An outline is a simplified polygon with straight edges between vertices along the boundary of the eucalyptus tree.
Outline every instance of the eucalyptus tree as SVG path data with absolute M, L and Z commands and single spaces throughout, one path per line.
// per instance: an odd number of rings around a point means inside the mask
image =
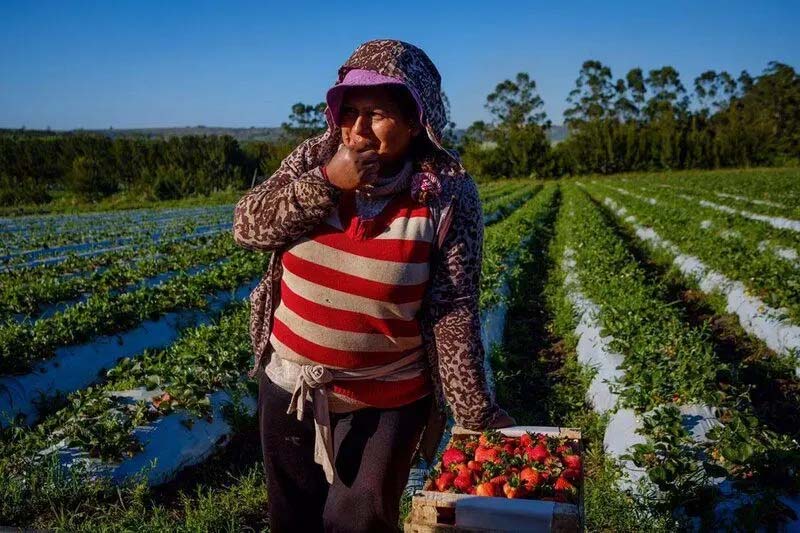
M 493 92 L 488 95 L 485 106 L 494 119 L 488 134 L 489 140 L 496 142 L 496 150 L 504 156 L 504 163 L 498 169 L 503 175 L 514 177 L 531 176 L 541 174 L 546 167 L 549 148 L 546 131 L 551 125 L 543 109 L 544 103 L 537 91 L 535 82 L 526 72 L 519 72 L 513 80 L 507 79 L 497 84 Z

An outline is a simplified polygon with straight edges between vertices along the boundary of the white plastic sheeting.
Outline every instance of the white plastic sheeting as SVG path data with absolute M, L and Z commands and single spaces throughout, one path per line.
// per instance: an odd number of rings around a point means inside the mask
M 604 437 L 604 447 L 607 453 L 619 461 L 628 478 L 621 481 L 622 489 L 633 489 L 641 480 L 646 479 L 646 471 L 621 457 L 629 452 L 632 445 L 646 443 L 646 438 L 638 432 L 642 427 L 642 419 L 630 408 L 617 408 L 618 395 L 608 386 L 621 380 L 625 372 L 620 368 L 624 357 L 610 348 L 611 337 L 601 335 L 601 326 L 598 320 L 599 308 L 582 293 L 575 269 L 574 252 L 568 248 L 564 251 L 563 266 L 566 273 L 565 282 L 568 299 L 578 314 L 578 325 L 575 331 L 579 339 L 576 351 L 579 363 L 598 369 L 587 391 L 587 399 L 596 411 L 602 414 L 612 410 Z M 706 440 L 706 432 L 719 424 L 713 408 L 703 405 L 692 404 L 678 406 L 682 416 L 682 425 L 698 443 Z
M 720 273 L 711 269 L 696 257 L 684 254 L 671 242 L 662 238 L 651 228 L 640 225 L 633 215 L 625 217 L 627 211 L 610 198 L 605 198 L 604 203 L 633 226 L 637 237 L 659 248 L 667 251 L 674 256 L 673 262 L 683 274 L 697 281 L 701 291 L 722 294 L 727 300 L 726 310 L 737 315 L 742 326 L 746 331 L 765 342 L 769 348 L 780 354 L 790 354 L 800 350 L 800 327 L 783 318 L 785 312 L 768 306 L 760 299 L 750 294 L 742 282 L 732 280 Z M 800 366 L 796 370 L 800 376 Z
M 625 373 L 620 368 L 624 357 L 610 348 L 610 337 L 601 336 L 601 329 L 598 318 L 600 309 L 583 295 L 575 269 L 575 263 L 572 250 L 566 249 L 564 255 L 563 266 L 566 273 L 565 280 L 568 298 L 578 315 L 578 324 L 575 331 L 578 341 L 576 349 L 578 362 L 583 365 L 596 369 L 596 373 L 587 391 L 587 399 L 596 411 L 603 413 L 613 409 L 616 405 L 618 397 L 611 389 L 611 384 L 617 383 Z
M 763 252 L 768 251 L 772 253 L 777 257 L 791 264 L 796 267 L 800 267 L 800 255 L 796 249 L 784 247 L 770 241 L 761 241 L 758 246 L 758 249 Z
M 700 205 L 726 213 L 738 215 L 749 219 L 767 223 L 772 226 L 779 229 L 785 229 L 797 232 L 800 232 L 800 220 L 789 219 L 787 218 L 770 216 L 754 213 L 748 211 L 736 209 L 730 207 L 705 200 L 696 198 L 686 195 L 678 195 L 684 199 L 697 201 Z
M 785 204 L 764 200 L 755 199 L 743 196 L 732 194 L 725 193 L 721 192 L 715 192 L 714 194 L 719 197 L 724 198 L 728 198 L 750 203 L 755 204 L 774 207 L 783 208 L 789 208 Z
M 232 431 L 223 414 L 224 406 L 233 401 L 228 392 L 220 391 L 209 395 L 212 415 L 208 418 L 199 418 L 187 412 L 176 412 L 161 418 L 148 425 L 136 429 L 133 434 L 143 443 L 144 449 L 133 457 L 116 464 L 110 464 L 89 458 L 86 452 L 78 449 L 56 445 L 40 453 L 44 454 L 57 453 L 61 464 L 68 467 L 79 462 L 87 463 L 97 475 L 111 477 L 116 483 L 140 475 L 143 471 L 149 484 L 154 485 L 167 481 L 183 468 L 196 464 L 208 457 L 217 449 L 227 443 Z M 256 410 L 256 399 L 248 396 L 241 399 L 241 407 L 252 416 Z

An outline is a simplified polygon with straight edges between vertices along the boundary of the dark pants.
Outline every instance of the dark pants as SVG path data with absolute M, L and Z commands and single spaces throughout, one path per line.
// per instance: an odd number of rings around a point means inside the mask
M 329 485 L 320 466 L 313 459 L 315 433 L 311 406 L 307 402 L 305 420 L 298 421 L 295 413 L 287 415 L 290 394 L 276 385 L 261 370 L 258 409 L 268 496 L 271 532 L 358 531 L 397 531 L 400 499 L 408 479 L 415 449 L 427 419 L 432 399 L 431 395 L 400 408 L 388 409 L 367 408 L 344 414 L 331 413 L 335 472 L 334 483 Z

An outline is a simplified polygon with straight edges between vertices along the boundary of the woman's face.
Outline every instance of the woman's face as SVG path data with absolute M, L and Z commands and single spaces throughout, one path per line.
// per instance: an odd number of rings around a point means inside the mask
M 381 167 L 385 168 L 404 159 L 412 140 L 421 130 L 418 122 L 407 118 L 389 90 L 383 86 L 370 86 L 368 87 L 352 87 L 347 90 L 342 101 L 339 120 L 344 144 L 349 147 L 353 147 L 362 142 L 366 143 L 369 148 L 377 151 Z

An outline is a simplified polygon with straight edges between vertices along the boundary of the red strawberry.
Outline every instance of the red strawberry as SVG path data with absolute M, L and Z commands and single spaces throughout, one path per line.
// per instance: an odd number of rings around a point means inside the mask
M 501 486 L 507 483 L 508 479 L 507 475 L 502 474 L 494 477 L 490 480 L 490 482 L 496 485 Z
M 529 467 L 523 469 L 520 473 L 520 479 L 525 485 L 528 490 L 532 490 L 541 483 L 542 479 L 541 474 L 536 470 Z
M 519 438 L 519 446 L 523 448 L 529 447 L 533 446 L 533 438 L 530 434 L 526 432 Z
M 490 482 L 486 482 L 480 484 L 476 486 L 476 495 L 481 496 L 496 496 L 496 485 Z
M 510 455 L 514 455 L 515 451 L 515 446 L 511 443 L 506 443 L 503 447 L 503 451 Z
M 539 444 L 533 447 L 529 447 L 525 449 L 525 457 L 529 460 L 539 462 L 543 462 L 549 456 L 549 452 L 545 445 Z
M 572 452 L 572 450 L 570 446 L 566 444 L 560 444 L 556 449 L 556 453 L 564 455 L 573 453 Z
M 503 491 L 507 498 L 511 499 L 520 498 L 523 496 L 523 487 L 521 486 L 519 478 L 513 477 L 503 487 Z
M 470 460 L 467 464 L 468 469 L 473 472 L 481 472 L 483 467 L 481 462 L 480 461 Z
M 455 479 L 453 483 L 454 487 L 460 491 L 464 493 L 469 493 L 469 491 L 473 486 L 473 481 L 471 475 L 458 475 Z
M 555 495 L 556 501 L 563 502 L 568 501 L 569 497 L 575 492 L 575 487 L 566 479 L 562 476 L 557 479 L 554 485 Z
M 580 471 L 581 470 L 568 468 L 562 473 L 562 477 L 570 481 L 574 481 L 579 479 L 580 477 Z
M 580 470 L 581 466 L 581 457 L 576 454 L 567 454 L 562 456 L 563 465 L 568 469 Z
M 440 492 L 444 492 L 448 490 L 452 486 L 456 476 L 454 473 L 448 471 L 441 474 L 436 480 L 436 484 L 437 488 Z
M 464 449 L 465 447 L 465 452 L 470 455 L 474 454 L 475 450 L 479 445 L 478 442 L 473 440 L 474 441 L 469 441 L 465 444 Z
M 491 462 L 496 463 L 500 462 L 499 450 L 495 448 L 489 448 L 480 446 L 476 449 L 474 459 L 475 461 L 484 462 L 488 461 Z
M 467 476 L 471 475 L 471 472 L 466 464 L 462 463 L 458 463 L 451 466 L 451 471 L 455 472 L 457 476 L 467 475 Z
M 451 448 L 446 449 L 443 454 L 442 459 L 442 464 L 445 469 L 449 469 L 452 464 L 457 463 L 461 463 L 466 462 L 467 458 L 464 452 L 456 448 Z

